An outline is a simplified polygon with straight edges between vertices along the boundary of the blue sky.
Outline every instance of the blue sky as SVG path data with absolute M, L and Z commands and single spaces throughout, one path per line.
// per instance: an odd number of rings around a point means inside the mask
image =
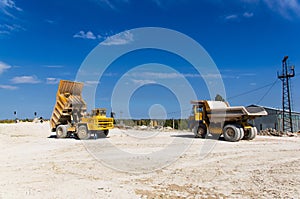
M 296 67 L 296 77 L 292 78 L 293 104 L 294 110 L 300 111 L 300 94 L 297 87 L 300 83 L 298 69 L 300 62 L 300 2 L 296 0 L 193 0 L 94 0 L 59 1 L 53 0 L 38 1 L 0 0 L 0 88 L 1 106 L 0 119 L 13 118 L 13 111 L 17 111 L 19 118 L 32 118 L 34 112 L 46 118 L 50 117 L 55 101 L 55 96 L 59 79 L 74 80 L 79 69 L 86 56 L 101 42 L 106 41 L 108 45 L 121 46 L 134 40 L 130 33 L 131 29 L 143 27 L 159 27 L 171 29 L 182 33 L 190 37 L 202 45 L 214 61 L 222 76 L 228 101 L 233 105 L 243 105 L 258 104 L 277 108 L 281 108 L 281 83 L 277 78 L 277 71 L 281 71 L 281 59 L 288 54 L 290 63 Z M 202 79 L 187 62 L 167 52 L 150 49 L 129 54 L 120 58 L 110 66 L 100 81 L 96 96 L 96 106 L 110 108 L 112 91 L 116 83 L 126 72 L 138 65 L 149 63 L 159 63 L 170 66 L 183 74 L 193 87 L 199 99 L 210 99 L 208 90 Z M 128 106 L 134 118 L 149 117 L 148 113 L 157 116 L 166 115 L 170 118 L 179 116 L 178 99 L 168 88 L 159 87 L 149 76 L 169 79 L 176 84 L 176 75 L 156 70 L 140 71 L 139 75 L 130 75 L 131 84 L 146 84 L 134 93 Z M 189 112 L 190 104 L 184 104 L 183 109 Z M 118 107 L 115 111 L 118 117 L 123 108 Z M 86 87 L 96 82 L 85 82 Z M 121 32 L 118 36 L 112 36 Z

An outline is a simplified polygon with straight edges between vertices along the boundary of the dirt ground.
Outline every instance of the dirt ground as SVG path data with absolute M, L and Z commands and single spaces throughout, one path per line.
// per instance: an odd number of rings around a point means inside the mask
M 140 198 L 300 198 L 300 137 L 272 137 L 258 136 L 254 141 L 243 141 L 232 143 L 221 140 L 203 139 L 194 139 L 191 132 L 156 132 L 111 130 L 108 138 L 82 141 L 73 138 L 63 139 L 57 139 L 53 137 L 48 123 L 21 123 L 17 124 L 0 124 L 0 198 Z

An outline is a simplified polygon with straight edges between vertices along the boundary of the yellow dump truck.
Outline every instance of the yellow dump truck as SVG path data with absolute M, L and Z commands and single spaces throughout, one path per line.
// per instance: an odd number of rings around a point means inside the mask
M 250 124 L 249 121 L 255 118 L 267 115 L 267 112 L 261 107 L 246 107 L 240 106 L 230 107 L 227 102 L 218 101 L 196 100 L 190 102 L 193 106 L 192 114 L 189 118 L 189 126 L 193 131 L 196 138 L 205 138 L 208 133 L 214 136 L 218 137 L 223 134 L 225 140 L 233 142 L 239 141 L 240 139 L 251 140 L 255 138 L 257 134 L 257 129 Z
M 86 114 L 86 104 L 82 97 L 83 83 L 61 80 L 58 89 L 56 97 L 56 101 L 50 122 L 52 132 L 56 132 L 57 138 L 65 138 L 72 135 L 72 134 L 80 139 L 87 139 L 92 135 L 90 134 L 101 136 L 107 136 L 110 128 L 111 129 L 114 127 L 113 122 L 113 118 L 106 118 L 106 109 L 102 108 L 94 109 L 91 114 Z

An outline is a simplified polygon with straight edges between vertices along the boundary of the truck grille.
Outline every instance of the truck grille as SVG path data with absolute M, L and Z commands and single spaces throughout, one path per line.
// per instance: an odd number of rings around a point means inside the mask
M 113 125 L 113 119 L 112 118 L 108 118 L 106 119 L 102 119 L 98 120 L 98 127 L 107 128 L 111 127 L 112 129 Z

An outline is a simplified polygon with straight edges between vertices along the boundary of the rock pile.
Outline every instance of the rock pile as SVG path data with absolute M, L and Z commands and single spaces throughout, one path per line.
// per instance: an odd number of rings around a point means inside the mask
M 281 131 L 277 131 L 276 129 L 268 128 L 264 130 L 260 130 L 259 134 L 257 135 L 270 136 L 282 136 L 285 134 Z
M 277 129 L 268 128 L 264 130 L 260 130 L 260 133 L 259 131 L 258 135 L 267 136 L 278 136 L 280 137 L 284 136 L 293 137 L 298 135 L 299 133 L 300 132 L 296 133 L 286 132 L 275 130 Z

